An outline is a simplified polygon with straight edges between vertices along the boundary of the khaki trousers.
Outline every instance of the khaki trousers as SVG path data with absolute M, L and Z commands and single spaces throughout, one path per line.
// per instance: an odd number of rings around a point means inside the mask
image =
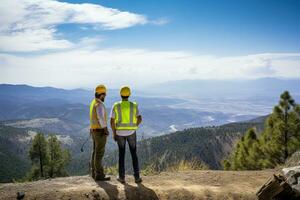
M 95 177 L 105 177 L 104 170 L 102 164 L 102 160 L 104 156 L 105 151 L 105 147 L 107 139 L 107 135 L 105 135 L 104 130 L 105 129 L 91 129 L 90 131 L 92 136 L 93 142 L 93 146 L 91 158 L 91 168 L 92 176 Z

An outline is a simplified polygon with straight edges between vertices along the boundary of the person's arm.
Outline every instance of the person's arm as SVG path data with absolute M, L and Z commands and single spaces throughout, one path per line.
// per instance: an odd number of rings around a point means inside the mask
M 138 116 L 137 117 L 137 125 L 139 126 L 141 124 L 142 120 L 142 116 L 140 115 Z
M 100 103 L 97 110 L 97 114 L 99 123 L 102 128 L 103 128 L 106 135 L 109 135 L 109 132 L 107 126 L 106 116 L 105 116 L 106 114 L 104 105 Z
M 106 134 L 108 137 L 109 133 L 108 128 L 106 126 L 104 129 L 105 136 Z
M 111 119 L 110 118 L 110 123 L 113 134 L 113 139 L 116 141 L 117 134 L 116 133 L 115 119 L 115 115 L 114 106 L 111 111 L 110 117 Z
M 139 109 L 137 106 L 136 118 L 137 116 L 137 126 L 139 126 L 140 125 L 142 121 L 142 117 L 139 111 Z
M 116 133 L 115 120 L 116 119 L 112 118 L 111 117 L 110 122 L 113 134 L 113 139 L 116 141 L 117 134 Z

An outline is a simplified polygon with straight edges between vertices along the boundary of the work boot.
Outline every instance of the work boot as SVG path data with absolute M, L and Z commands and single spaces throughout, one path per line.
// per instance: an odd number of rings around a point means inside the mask
M 91 176 L 95 181 L 95 177 L 96 178 L 94 174 L 90 174 L 90 178 Z
M 136 177 L 135 179 L 135 183 L 141 183 L 142 181 L 143 180 L 139 177 Z
M 90 172 L 89 174 L 93 179 L 95 179 L 95 172 L 91 170 L 91 174 Z
M 112 179 L 110 177 L 100 176 L 101 175 L 96 175 L 94 179 L 96 181 L 109 181 Z
M 125 178 L 118 177 L 117 180 L 118 181 L 123 184 L 126 182 L 125 179 Z

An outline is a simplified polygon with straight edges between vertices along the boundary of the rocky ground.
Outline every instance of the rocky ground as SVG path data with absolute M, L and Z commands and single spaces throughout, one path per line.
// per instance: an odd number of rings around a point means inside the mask
M 259 187 L 267 181 L 275 171 L 209 171 L 194 171 L 172 172 L 163 173 L 158 175 L 143 177 L 143 184 L 135 184 L 132 177 L 127 177 L 127 183 L 123 185 L 116 181 L 116 177 L 112 177 L 112 181 L 106 182 L 96 182 L 88 176 L 78 176 L 23 183 L 12 183 L 0 185 L 0 200 L 16 199 L 18 191 L 25 194 L 24 199 L 40 199 L 47 200 L 58 199 L 71 200 L 88 199 L 99 200 L 128 199 L 128 200 L 135 199 L 148 200 L 163 199 L 173 200 L 207 199 L 211 200 L 218 199 L 255 199 L 255 193 Z

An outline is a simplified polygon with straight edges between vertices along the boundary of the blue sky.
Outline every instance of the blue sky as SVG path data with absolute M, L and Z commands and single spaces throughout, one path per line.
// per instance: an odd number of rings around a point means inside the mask
M 42 86 L 46 85 L 69 88 L 80 87 L 92 87 L 100 82 L 106 83 L 112 87 L 118 87 L 124 84 L 138 86 L 174 80 L 189 79 L 251 79 L 267 77 L 288 78 L 300 78 L 300 1 L 294 0 L 221 0 L 210 1 L 196 0 L 162 0 L 158 1 L 150 0 L 97 0 L 92 1 L 84 0 L 77 1 L 37 0 L 3 0 L 0 9 L 2 16 L 0 20 L 0 79 L 2 83 L 27 84 Z
M 146 15 L 153 19 L 157 19 L 161 18 L 170 21 L 163 26 L 141 26 L 133 27 L 116 31 L 109 31 L 86 33 L 74 25 L 62 28 L 63 32 L 74 38 L 87 34 L 95 35 L 100 34 L 108 40 L 102 45 L 113 46 L 144 48 L 159 50 L 182 50 L 195 51 L 202 54 L 233 55 L 240 55 L 270 52 L 299 52 L 300 48 L 300 1 L 282 0 L 230 0 L 226 1 L 222 0 L 214 1 L 208 0 L 204 1 L 200 0 L 167 0 L 155 1 L 151 0 L 145 1 L 100 0 L 96 1 L 68 1 L 75 3 L 82 3 L 87 2 L 99 4 L 105 6 L 142 14 Z M 74 31 L 70 33 L 70 29 Z

